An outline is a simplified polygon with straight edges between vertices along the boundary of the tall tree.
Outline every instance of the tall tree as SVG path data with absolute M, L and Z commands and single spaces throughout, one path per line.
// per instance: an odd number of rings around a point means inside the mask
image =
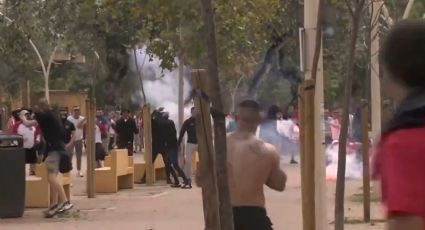
M 352 86 L 354 75 L 354 71 L 356 47 L 362 16 L 365 6 L 365 0 L 353 0 L 351 1 L 346 1 L 348 9 L 352 18 L 350 38 L 350 44 L 348 52 L 346 67 L 346 73 L 344 81 L 344 96 L 342 102 L 343 109 L 342 116 L 342 121 L 339 140 L 338 163 L 335 203 L 335 230 L 344 230 L 345 213 L 344 206 L 345 184 L 346 158 L 346 152 L 348 133 L 350 106 L 350 100 L 352 92 Z
M 219 81 L 218 60 L 217 51 L 216 32 L 213 7 L 211 0 L 202 0 L 204 24 L 205 34 L 206 34 L 205 43 L 208 55 L 207 60 L 208 72 L 211 88 L 210 92 L 213 109 L 213 112 L 215 109 L 215 114 L 213 114 L 214 124 L 214 139 L 216 155 L 217 177 L 217 183 L 219 194 L 219 200 L 220 222 L 221 230 L 234 230 L 233 221 L 233 216 L 228 185 L 227 168 L 227 157 L 226 148 L 227 150 L 226 140 L 225 117 L 223 111 L 223 106 L 221 96 L 221 91 Z

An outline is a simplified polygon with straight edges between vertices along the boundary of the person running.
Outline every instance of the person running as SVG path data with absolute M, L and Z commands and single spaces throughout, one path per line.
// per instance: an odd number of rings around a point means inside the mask
M 46 157 L 44 161 L 47 169 L 47 180 L 50 186 L 51 191 L 50 193 L 52 205 L 49 209 L 44 212 L 45 218 L 52 218 L 73 208 L 73 204 L 68 201 L 62 185 L 57 176 L 58 176 L 61 159 L 64 156 L 68 156 L 65 150 L 65 145 L 64 141 L 65 137 L 65 131 L 59 116 L 52 110 L 50 108 L 46 101 L 42 100 L 38 105 L 34 107 L 35 116 L 35 120 L 29 120 L 24 116 L 20 117 L 23 123 L 28 126 L 35 126 L 38 124 L 45 140 L 46 144 Z
M 171 174 L 173 177 L 175 183 L 171 186 L 176 188 L 181 187 L 184 189 L 188 189 L 192 188 L 189 180 L 182 169 L 180 167 L 178 161 L 178 149 L 177 132 L 174 121 L 169 118 L 168 112 L 164 112 L 163 115 L 165 121 L 160 128 L 164 131 L 165 147 L 165 151 L 170 163 L 173 170 L 171 170 Z M 181 185 L 177 176 L 176 171 L 182 178 L 184 183 L 185 184 Z
M 73 115 L 69 116 L 68 119 L 74 126 L 76 130 L 75 131 L 75 139 L 71 146 L 69 148 L 73 150 L 75 150 L 76 159 L 77 163 L 77 174 L 80 178 L 84 176 L 82 172 L 81 171 L 82 158 L 83 152 L 83 144 L 84 134 L 83 136 L 84 131 L 83 130 L 86 123 L 86 119 L 82 116 L 81 115 L 80 108 L 76 106 L 73 110 Z M 75 151 L 71 151 L 72 155 L 71 156 L 71 162 Z
M 425 230 L 425 144 L 424 140 L 425 132 L 425 22 L 421 20 L 407 20 L 397 23 L 392 27 L 383 44 L 380 55 L 381 62 L 384 70 L 382 81 L 384 90 L 391 96 L 397 108 L 395 113 L 388 123 L 384 126 L 381 138 L 376 150 L 374 161 L 374 178 L 381 180 L 381 189 L 383 202 L 386 207 L 389 230 Z
M 178 146 L 181 146 L 182 141 L 185 134 L 187 131 L 187 142 L 185 148 L 185 153 L 184 157 L 185 161 L 184 168 L 185 173 L 189 178 L 189 182 L 191 185 L 192 167 L 192 160 L 193 154 L 198 148 L 197 138 L 196 133 L 195 112 L 195 108 L 193 106 L 191 109 L 191 116 L 189 119 L 185 120 L 182 127 L 180 131 L 178 142 Z
M 228 176 L 231 204 L 233 208 L 234 222 L 235 230 L 272 230 L 272 224 L 267 214 L 265 206 L 264 184 L 272 189 L 280 192 L 285 189 L 287 177 L 283 170 L 280 167 L 280 157 L 275 147 L 256 137 L 255 133 L 260 122 L 260 107 L 258 103 L 252 100 L 245 100 L 238 105 L 237 110 L 237 130 L 227 136 L 227 150 Z M 205 176 L 198 171 L 197 178 L 198 185 L 202 187 Z
M 282 139 L 277 127 L 280 120 L 280 115 L 282 112 L 280 108 L 276 105 L 271 105 L 267 112 L 267 117 L 264 121 L 260 126 L 259 133 L 259 137 L 266 142 L 271 144 L 280 150 L 282 145 Z
M 282 144 L 282 150 L 280 151 L 284 150 L 291 155 L 290 164 L 298 164 L 298 163 L 295 159 L 295 154 L 299 153 L 298 152 L 298 143 L 296 143 L 295 134 L 296 124 L 290 119 L 285 117 L 285 119 L 281 118 L 283 119 L 278 120 L 277 124 L 277 128 L 278 132 L 282 139 L 281 138 Z

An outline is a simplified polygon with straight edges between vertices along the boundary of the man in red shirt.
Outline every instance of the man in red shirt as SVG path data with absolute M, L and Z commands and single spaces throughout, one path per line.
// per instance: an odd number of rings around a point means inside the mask
M 393 117 L 383 129 L 382 137 L 377 149 L 374 165 L 374 177 L 381 180 L 383 202 L 387 208 L 389 230 L 425 230 L 425 123 L 425 21 L 402 21 L 392 28 L 382 47 L 380 55 L 381 61 L 384 68 L 384 76 L 382 80 L 384 88 L 389 94 L 397 105 L 397 109 Z

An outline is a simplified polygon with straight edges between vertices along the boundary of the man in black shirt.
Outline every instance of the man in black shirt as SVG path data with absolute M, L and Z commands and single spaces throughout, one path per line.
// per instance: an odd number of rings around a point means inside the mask
M 165 149 L 166 155 L 170 161 L 171 165 L 174 170 L 171 170 L 171 173 L 174 179 L 174 185 L 171 187 L 181 187 L 180 183 L 175 171 L 183 178 L 184 183 L 182 188 L 187 189 L 192 188 L 190 182 L 183 171 L 180 167 L 178 161 L 178 150 L 177 131 L 174 123 L 169 117 L 169 113 L 163 113 L 164 121 L 160 127 L 163 132 L 163 137 L 165 141 Z
M 171 164 L 167 155 L 166 154 L 166 143 L 164 125 L 169 121 L 163 115 L 164 108 L 158 108 L 153 112 L 151 116 L 152 134 L 152 163 L 154 163 L 159 153 L 161 154 L 165 166 L 166 174 L 166 178 L 167 184 L 172 184 L 171 177 L 170 179 L 172 169 Z M 145 180 L 143 178 L 142 182 Z
M 60 113 L 61 118 L 64 128 L 65 133 L 64 141 L 67 147 L 68 146 L 70 147 L 65 149 L 70 156 L 72 156 L 73 147 L 72 143 L 73 144 L 75 140 L 75 133 L 76 129 L 72 122 L 71 123 L 68 119 L 68 112 L 64 110 L 61 110 Z
M 68 201 L 63 188 L 57 177 L 59 170 L 59 166 L 62 155 L 66 155 L 64 139 L 65 139 L 65 130 L 58 114 L 51 110 L 45 101 L 40 101 L 39 105 L 34 107 L 35 116 L 35 120 L 27 120 L 23 115 L 21 119 L 23 123 L 28 126 L 34 126 L 38 124 L 42 134 L 46 143 L 46 158 L 44 162 L 46 166 L 48 174 L 47 177 L 51 190 L 51 197 L 52 205 L 48 210 L 44 212 L 46 218 L 51 218 L 57 215 L 65 212 L 71 209 L 74 206 Z
M 138 134 L 139 132 L 138 128 L 137 128 L 135 120 L 130 116 L 130 111 L 128 110 L 123 110 L 122 112 L 122 116 L 116 123 L 116 129 L 115 129 L 117 136 L 117 147 L 120 149 L 127 149 L 129 154 L 127 155 L 132 156 L 134 152 L 133 149 L 134 134 Z
M 184 156 L 185 162 L 184 167 L 185 173 L 188 177 L 190 182 L 191 181 L 192 173 L 192 157 L 194 152 L 197 151 L 198 147 L 196 132 L 195 113 L 195 109 L 193 106 L 191 109 L 191 116 L 189 119 L 185 120 L 181 129 L 178 141 L 178 145 L 180 146 L 183 140 L 183 138 L 186 132 L 187 132 L 187 141 L 185 149 L 185 158 Z

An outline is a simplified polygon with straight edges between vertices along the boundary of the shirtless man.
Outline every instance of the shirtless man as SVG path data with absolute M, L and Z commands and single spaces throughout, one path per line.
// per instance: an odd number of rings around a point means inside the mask
M 264 185 L 281 192 L 285 189 L 286 179 L 286 175 L 280 168 L 280 158 L 275 147 L 258 139 L 255 135 L 258 126 L 260 122 L 260 108 L 257 102 L 250 100 L 245 100 L 238 105 L 236 118 L 237 128 L 235 132 L 229 134 L 227 138 L 227 148 L 228 174 L 231 203 L 233 209 L 235 230 L 272 230 L 272 224 L 267 215 L 265 207 Z

